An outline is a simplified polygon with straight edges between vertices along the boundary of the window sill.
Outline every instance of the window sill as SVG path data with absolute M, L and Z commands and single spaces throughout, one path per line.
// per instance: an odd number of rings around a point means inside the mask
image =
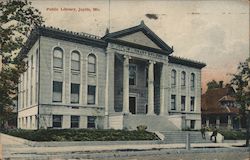
M 88 72 L 88 76 L 94 76 L 92 77 L 96 76 L 96 73 L 95 72 L 91 73 L 93 72 Z
M 71 70 L 71 73 L 75 75 L 79 75 L 80 73 L 80 71 L 78 70 Z
M 79 105 L 79 102 L 72 102 L 69 104 L 74 105 Z
M 56 72 L 63 72 L 63 68 L 54 68 L 52 69 Z
M 60 102 L 54 101 L 51 103 L 56 104 L 62 105 L 60 104 L 64 103 L 62 101 Z

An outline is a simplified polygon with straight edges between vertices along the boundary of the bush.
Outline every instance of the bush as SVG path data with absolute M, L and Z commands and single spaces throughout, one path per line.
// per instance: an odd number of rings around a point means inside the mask
M 222 130 L 220 130 L 219 133 L 223 135 L 225 140 L 242 140 L 246 139 L 246 132 L 236 131 Z
M 146 131 L 147 127 L 146 125 L 141 125 L 137 126 L 137 131 Z
M 14 130 L 2 131 L 4 133 L 14 136 L 34 141 L 121 141 L 142 140 L 159 140 L 159 139 L 156 134 L 150 132 L 144 131 L 132 131 L 116 130 L 108 129 L 110 130 L 90 129 L 52 129 L 44 130 L 46 129 L 36 130 L 25 130 L 18 129 Z

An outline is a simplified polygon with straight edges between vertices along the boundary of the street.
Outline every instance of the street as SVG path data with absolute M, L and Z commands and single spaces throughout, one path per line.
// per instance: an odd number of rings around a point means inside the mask
M 115 158 L 105 159 L 108 160 L 148 160 L 250 160 L 250 153 L 246 152 L 227 152 L 223 153 L 193 153 L 175 154 L 162 155 L 144 156 L 135 156 L 127 158 Z M 98 160 L 102 159 L 103 160 L 103 158 L 98 159 Z

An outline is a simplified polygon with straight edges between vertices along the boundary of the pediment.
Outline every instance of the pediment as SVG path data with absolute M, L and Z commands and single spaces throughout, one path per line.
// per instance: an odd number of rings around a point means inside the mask
M 117 39 L 122 40 L 128 42 L 137 44 L 150 47 L 152 48 L 161 49 L 158 45 L 154 42 L 141 31 L 140 31 L 127 35 L 117 38 Z
M 106 34 L 102 39 L 106 40 L 107 41 L 117 42 L 121 43 L 126 42 L 129 44 L 134 45 L 143 46 L 154 49 L 163 51 L 167 55 L 172 53 L 173 51 L 174 50 L 170 47 L 162 40 L 152 31 L 145 25 L 143 21 L 142 21 L 140 25 L 122 30 L 115 32 Z

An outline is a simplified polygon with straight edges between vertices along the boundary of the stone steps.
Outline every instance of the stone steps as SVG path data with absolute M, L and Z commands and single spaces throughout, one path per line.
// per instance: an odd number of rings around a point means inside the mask
M 169 144 L 178 143 L 186 143 L 187 134 L 189 133 L 190 135 L 190 142 L 193 143 L 210 143 L 211 141 L 210 142 L 209 137 L 210 136 L 206 135 L 206 139 L 203 139 L 201 134 L 198 130 L 197 132 L 193 131 L 168 131 L 164 132 L 160 132 L 165 136 L 165 140 L 164 138 L 165 143 Z

